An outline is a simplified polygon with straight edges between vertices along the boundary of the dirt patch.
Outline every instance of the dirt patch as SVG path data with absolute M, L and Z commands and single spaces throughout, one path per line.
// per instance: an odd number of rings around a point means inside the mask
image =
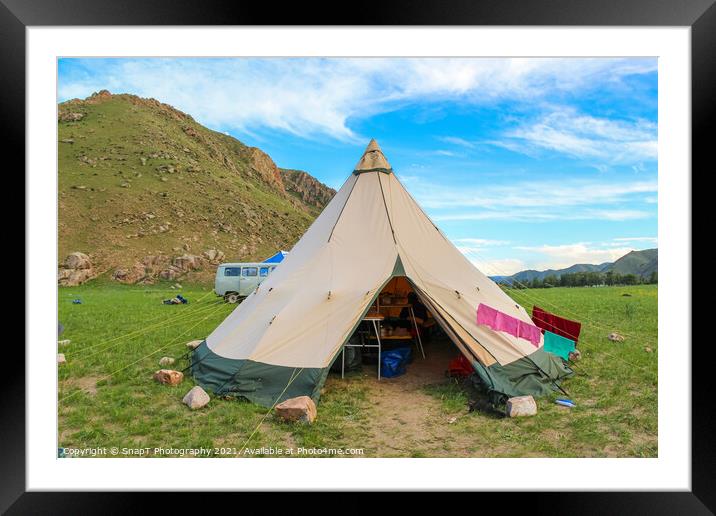
M 101 378 L 98 376 L 86 376 L 84 377 L 74 378 L 66 380 L 65 385 L 70 388 L 77 388 L 91 395 L 95 395 L 97 392 L 97 383 Z
M 417 352 L 405 375 L 377 380 L 375 367 L 364 366 L 365 382 L 371 422 L 365 442 L 365 452 L 367 456 L 389 457 L 407 457 L 421 455 L 433 457 L 446 456 L 457 457 L 471 454 L 469 450 L 476 442 L 468 436 L 460 436 L 458 427 L 462 418 L 470 417 L 465 406 L 464 413 L 447 414 L 440 400 L 424 391 L 425 386 L 449 382 L 445 374 L 449 361 L 458 355 L 458 351 L 449 341 L 438 341 L 425 344 L 426 360 Z

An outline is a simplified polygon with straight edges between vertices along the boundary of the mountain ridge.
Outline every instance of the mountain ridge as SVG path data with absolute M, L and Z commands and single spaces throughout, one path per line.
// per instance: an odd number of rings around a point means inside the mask
M 536 279 L 542 281 L 549 276 L 554 276 L 558 278 L 562 275 L 581 272 L 597 272 L 606 273 L 610 271 L 624 275 L 629 274 L 645 277 L 658 270 L 658 248 L 640 250 L 633 250 L 612 262 L 606 262 L 599 264 L 577 264 L 561 269 L 550 269 L 539 271 L 532 269 L 524 270 L 508 276 L 490 276 L 493 280 L 504 283 L 511 283 L 515 282 L 522 283 L 530 282 Z

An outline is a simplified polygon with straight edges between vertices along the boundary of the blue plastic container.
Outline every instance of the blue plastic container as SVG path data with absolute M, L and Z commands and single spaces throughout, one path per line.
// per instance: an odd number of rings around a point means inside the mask
M 406 372 L 406 364 L 411 360 L 412 350 L 408 346 L 403 348 L 398 348 L 381 353 L 381 377 L 390 378 L 400 376 Z

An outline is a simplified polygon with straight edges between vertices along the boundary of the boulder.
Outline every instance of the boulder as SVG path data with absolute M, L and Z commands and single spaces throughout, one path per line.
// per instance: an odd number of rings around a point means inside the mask
M 201 267 L 201 257 L 195 255 L 185 254 L 184 255 L 174 258 L 171 264 L 182 271 L 188 271 L 195 270 Z
M 164 256 L 158 255 L 149 255 L 151 256 L 146 256 L 142 259 L 142 263 L 145 267 L 150 268 L 154 268 L 158 266 L 164 265 L 168 262 L 168 258 Z
M 164 367 L 165 366 L 171 365 L 175 363 L 175 359 L 174 358 L 165 356 L 160 359 L 159 364 L 159 365 Z
M 79 112 L 71 112 L 63 111 L 58 114 L 58 120 L 62 122 L 69 122 L 80 121 L 85 117 L 85 113 Z
M 625 337 L 616 332 L 613 332 L 609 334 L 607 338 L 611 341 L 614 342 L 621 342 L 625 340 Z
M 168 268 L 159 272 L 159 277 L 162 279 L 169 280 L 173 280 L 177 278 L 180 274 L 176 269 L 172 268 Z
M 92 278 L 96 275 L 94 269 L 60 269 L 58 272 L 58 283 L 63 286 L 77 286 Z
M 191 341 L 186 343 L 186 347 L 192 350 L 196 349 L 203 341 L 201 340 L 193 340 Z
M 79 252 L 73 252 L 67 256 L 64 263 L 64 267 L 68 269 L 91 269 L 92 265 L 90 259 L 86 254 Z
M 219 263 L 224 260 L 225 254 L 221 251 L 212 249 L 205 251 L 201 254 L 211 263 Z
M 58 270 L 58 284 L 65 286 L 76 286 L 81 284 L 97 275 L 93 268 L 89 258 L 86 254 L 79 252 L 73 252 L 67 256 L 63 264 L 63 268 Z
M 209 403 L 210 399 L 209 395 L 199 386 L 194 386 L 184 397 L 182 401 L 191 409 L 194 410 L 201 408 L 205 406 Z
M 57 364 L 62 364 L 66 363 L 66 359 L 64 354 L 60 353 L 58 353 L 57 356 Z
M 136 263 L 130 268 L 120 268 L 115 270 L 112 277 L 115 281 L 126 284 L 133 284 L 143 279 L 146 275 L 145 266 L 141 263 Z
M 311 423 L 315 420 L 317 413 L 316 405 L 310 397 L 306 396 L 299 396 L 299 397 L 288 399 L 275 406 L 275 415 L 286 421 L 293 422 L 297 421 Z
M 534 398 L 530 395 L 527 396 L 522 396 L 510 398 L 507 400 L 506 409 L 506 415 L 510 417 L 520 417 L 537 415 L 537 406 Z
M 581 360 L 581 353 L 579 350 L 575 349 L 575 350 L 569 352 L 569 353 L 568 357 L 570 361 L 576 362 L 580 360 Z
M 166 369 L 162 369 L 155 372 L 154 379 L 160 383 L 168 385 L 177 385 L 182 382 L 184 376 L 182 372 L 171 370 Z

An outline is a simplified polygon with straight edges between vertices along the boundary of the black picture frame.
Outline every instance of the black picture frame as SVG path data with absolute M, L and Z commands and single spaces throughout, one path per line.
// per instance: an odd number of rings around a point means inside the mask
M 478 2 L 473 0 L 426 0 L 322 5 L 314 2 L 272 4 L 265 2 L 202 0 L 0 0 L 0 113 L 3 153 L 11 148 L 24 170 L 25 125 L 18 122 L 25 119 L 25 31 L 28 26 L 193 25 L 373 25 L 622 26 L 691 26 L 692 118 L 692 171 L 684 171 L 684 180 L 691 180 L 693 195 L 700 191 L 692 187 L 699 169 L 702 175 L 712 171 L 711 155 L 716 84 L 716 7 L 713 0 L 496 0 Z M 709 386 L 713 361 L 712 345 L 691 346 L 693 356 L 698 350 L 698 360 L 692 360 L 692 490 L 688 492 L 626 492 L 554 493 L 536 492 L 510 495 L 509 507 L 558 514 L 623 514 L 709 514 L 716 510 L 716 434 Z M 4 367 L 0 433 L 0 469 L 0 510 L 12 514 L 42 514 L 125 513 L 146 507 L 146 494 L 65 492 L 53 493 L 25 492 L 25 354 L 17 350 L 12 357 L 12 367 Z M 206 509 L 205 495 L 181 495 L 171 494 L 175 508 L 188 509 L 193 502 Z M 709 318 L 705 312 L 709 307 L 692 301 L 692 321 Z M 687 348 L 696 342 L 695 333 L 679 343 L 667 343 Z M 698 260 L 692 250 L 692 270 L 707 266 L 705 260 Z M 504 507 L 504 494 L 496 494 L 494 502 Z

